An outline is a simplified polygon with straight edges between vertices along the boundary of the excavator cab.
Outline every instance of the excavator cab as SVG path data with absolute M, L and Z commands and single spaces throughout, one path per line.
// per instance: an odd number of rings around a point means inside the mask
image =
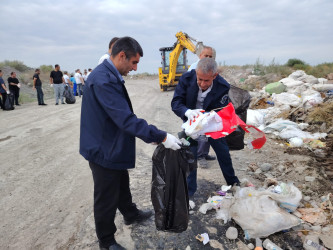
M 159 67 L 159 82 L 161 91 L 166 91 L 170 87 L 175 87 L 178 83 L 179 79 L 183 73 L 187 72 L 188 68 L 187 61 L 187 50 L 191 51 L 191 52 L 196 54 L 202 48 L 203 44 L 195 39 L 186 34 L 180 31 L 175 34 L 177 40 L 173 46 L 174 47 L 164 47 L 159 49 L 162 57 L 161 67 Z M 192 42 L 192 41 L 196 41 L 196 45 Z
M 178 58 L 177 63 L 175 75 L 175 78 L 172 84 L 168 84 L 167 81 L 168 76 L 170 69 L 170 54 L 174 49 L 174 47 L 164 47 L 159 49 L 161 53 L 161 65 L 159 75 L 160 85 L 161 91 L 166 91 L 168 87 L 172 87 L 177 85 L 179 79 L 183 73 L 187 72 L 188 68 L 187 59 L 187 49 L 183 48 Z

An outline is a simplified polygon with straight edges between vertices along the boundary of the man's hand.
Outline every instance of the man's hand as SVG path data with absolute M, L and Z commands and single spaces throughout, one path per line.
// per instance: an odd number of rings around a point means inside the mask
M 193 120 L 199 116 L 202 112 L 203 112 L 205 111 L 201 109 L 197 109 L 191 110 L 193 109 L 189 109 L 185 112 L 185 116 L 190 120 Z
M 8 90 L 6 91 L 9 96 L 10 92 L 10 91 Z
M 171 134 L 167 133 L 167 135 L 163 142 L 161 143 L 163 144 L 165 148 L 169 148 L 173 150 L 176 150 L 180 149 L 181 142 L 180 141 L 180 140 Z

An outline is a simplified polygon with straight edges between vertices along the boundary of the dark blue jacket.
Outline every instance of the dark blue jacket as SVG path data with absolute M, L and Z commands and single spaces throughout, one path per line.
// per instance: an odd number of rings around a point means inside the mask
M 172 109 L 176 115 L 183 119 L 183 121 L 188 120 L 184 113 L 189 109 L 196 109 L 197 98 L 199 89 L 197 82 L 196 71 L 194 69 L 190 71 L 183 74 L 180 79 L 178 84 L 177 84 L 171 104 Z M 213 86 L 211 90 L 207 95 L 204 101 L 203 105 L 203 109 L 207 112 L 218 108 L 225 107 L 229 102 L 229 98 L 228 94 L 230 87 L 229 83 L 225 79 L 219 75 L 213 80 Z
M 96 67 L 89 76 L 85 85 L 81 111 L 80 140 L 80 154 L 87 160 L 107 168 L 114 169 L 127 169 L 135 167 L 135 136 L 148 143 L 154 142 L 161 143 L 166 136 L 166 132 L 159 130 L 154 125 L 148 125 L 145 120 L 137 118 L 133 111 L 131 103 L 126 89 L 123 82 L 119 79 L 116 69 L 106 60 Z

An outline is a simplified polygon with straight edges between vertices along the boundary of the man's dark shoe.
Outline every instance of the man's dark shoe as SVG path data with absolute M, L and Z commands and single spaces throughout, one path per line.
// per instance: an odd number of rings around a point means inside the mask
M 44 103 L 41 103 L 43 104 L 39 104 L 42 105 L 48 105 Z
M 20 104 L 16 104 L 16 106 L 22 106 Z
M 216 157 L 214 156 L 208 155 L 204 158 L 209 161 L 216 160 Z
M 109 247 L 109 250 L 126 250 L 126 248 L 122 247 L 120 244 L 116 243 L 112 245 Z
M 58 105 L 58 103 L 54 104 L 57 105 Z
M 139 223 L 144 221 L 150 218 L 152 215 L 153 214 L 151 210 L 146 211 L 138 210 L 138 215 L 131 219 L 124 219 L 125 226 L 126 225 L 130 225 L 134 223 Z
M 105 247 L 101 247 L 100 245 L 100 250 L 125 250 L 127 249 L 121 246 L 121 245 L 116 242 L 116 243 L 113 244 L 107 248 Z

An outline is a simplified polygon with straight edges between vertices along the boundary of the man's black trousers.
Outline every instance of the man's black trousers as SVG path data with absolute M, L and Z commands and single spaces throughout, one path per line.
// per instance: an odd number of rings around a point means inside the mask
M 90 169 L 91 167 L 94 183 L 94 214 L 96 230 L 96 233 L 100 243 L 100 246 L 108 248 L 108 247 L 115 242 L 114 235 L 117 229 L 114 221 L 117 208 L 121 212 L 124 217 L 129 220 L 137 216 L 138 210 L 136 206 L 132 201 L 129 183 L 129 175 L 127 170 L 118 170 L 108 169 L 89 161 Z

